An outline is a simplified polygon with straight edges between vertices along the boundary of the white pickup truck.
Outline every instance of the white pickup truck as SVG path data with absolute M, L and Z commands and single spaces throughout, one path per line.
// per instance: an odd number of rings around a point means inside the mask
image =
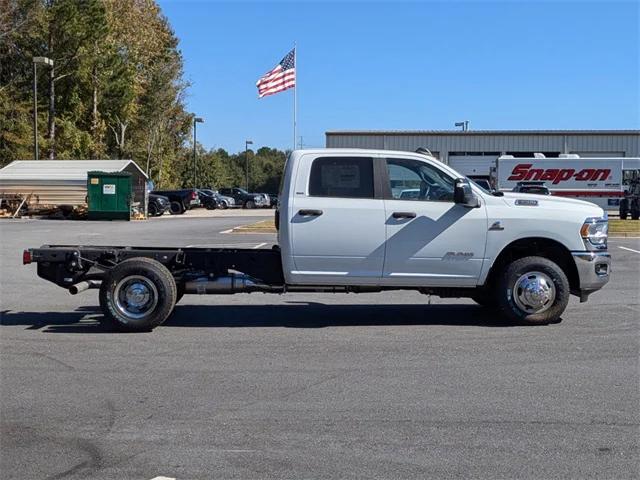
M 487 307 L 497 309 L 509 320 L 521 323 L 544 324 L 558 320 L 573 293 L 585 302 L 589 294 L 603 287 L 610 277 L 610 256 L 607 251 L 608 220 L 604 211 L 594 204 L 571 199 L 537 195 L 488 192 L 429 155 L 381 150 L 322 149 L 293 151 L 287 160 L 280 192 L 280 205 L 276 215 L 279 244 L 268 250 L 205 248 L 158 248 L 110 246 L 45 246 L 24 251 L 22 262 L 38 264 L 38 275 L 68 289 L 73 294 L 92 288 L 100 288 L 100 302 L 106 322 L 120 330 L 148 330 L 163 323 L 183 294 L 224 294 L 256 291 L 278 293 L 294 291 L 365 292 L 410 289 L 443 297 L 468 297 Z

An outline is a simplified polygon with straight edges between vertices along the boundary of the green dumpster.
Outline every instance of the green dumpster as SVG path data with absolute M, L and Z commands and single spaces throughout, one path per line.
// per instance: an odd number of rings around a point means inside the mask
M 87 183 L 88 217 L 91 220 L 130 220 L 130 216 L 132 192 L 132 183 L 131 174 L 127 172 L 112 172 L 92 171 L 88 172 Z

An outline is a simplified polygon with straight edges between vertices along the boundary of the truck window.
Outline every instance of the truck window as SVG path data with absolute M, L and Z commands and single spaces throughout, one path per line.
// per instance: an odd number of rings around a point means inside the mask
M 441 201 L 452 202 L 454 197 L 454 180 L 444 172 L 427 163 L 410 159 L 394 159 L 386 159 L 391 193 L 391 197 L 398 200 Z
M 323 197 L 360 198 L 374 198 L 373 163 L 373 158 L 351 157 L 328 157 L 315 159 L 312 164 L 309 183 L 309 195 Z

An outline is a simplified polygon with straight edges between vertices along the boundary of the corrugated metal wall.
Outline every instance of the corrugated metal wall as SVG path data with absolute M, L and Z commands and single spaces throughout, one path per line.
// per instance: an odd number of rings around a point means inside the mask
M 86 181 L 70 180 L 44 180 L 40 181 L 34 180 L 6 180 L 0 182 L 0 194 L 17 194 L 23 196 L 31 195 L 29 202 L 30 205 L 50 206 L 61 205 L 66 205 L 77 206 L 85 204 L 87 192 Z
M 344 134 L 328 132 L 326 136 L 326 146 L 330 148 L 367 148 L 409 151 L 413 151 L 422 146 L 434 152 L 440 152 L 440 160 L 447 161 L 449 152 L 554 152 L 564 153 L 585 152 L 623 152 L 625 157 L 640 157 L 640 134 L 578 134 L 475 134 L 471 132 L 463 134 L 411 134 L 386 132 L 374 133 L 348 133 Z

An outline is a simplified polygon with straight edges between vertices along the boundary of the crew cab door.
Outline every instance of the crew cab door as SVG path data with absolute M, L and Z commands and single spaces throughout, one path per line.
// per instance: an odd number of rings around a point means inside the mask
M 378 284 L 382 273 L 386 235 L 384 202 L 380 192 L 375 188 L 374 171 L 380 168 L 380 160 L 367 156 L 322 155 L 307 154 L 300 158 L 296 175 L 292 203 L 288 218 L 291 235 L 293 261 L 295 270 L 289 272 L 292 282 L 302 284 Z
M 426 286 L 475 286 L 480 275 L 485 254 L 487 227 L 487 216 L 484 204 L 476 209 L 453 203 L 455 179 L 446 171 L 428 162 L 416 159 L 387 158 L 384 176 L 385 197 L 386 249 L 383 276 L 383 285 Z

